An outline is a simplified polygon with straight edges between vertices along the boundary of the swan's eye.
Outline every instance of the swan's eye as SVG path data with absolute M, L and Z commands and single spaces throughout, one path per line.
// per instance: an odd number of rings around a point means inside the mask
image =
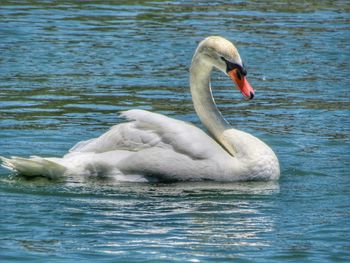
M 223 57 L 219 57 L 225 62 L 226 66 L 226 72 L 228 72 L 236 68 L 234 64 L 231 62 L 227 60 Z
M 236 74 L 238 79 L 241 80 L 242 79 L 242 75 L 240 71 L 241 70 L 236 70 Z
M 242 71 L 243 72 L 241 72 L 243 76 L 246 76 L 247 75 L 247 71 L 244 64 L 243 63 Z
M 236 70 L 238 78 L 241 79 L 242 76 L 246 76 L 247 74 L 247 72 L 245 68 L 238 64 L 234 63 L 231 62 L 227 60 L 223 57 L 219 57 L 226 63 L 226 72 L 233 71 L 231 70 Z

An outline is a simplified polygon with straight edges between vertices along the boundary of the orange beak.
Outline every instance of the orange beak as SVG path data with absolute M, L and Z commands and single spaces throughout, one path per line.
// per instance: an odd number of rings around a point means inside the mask
M 255 93 L 253 89 L 247 80 L 245 76 L 244 76 L 238 72 L 238 69 L 233 69 L 227 73 L 235 83 L 245 98 L 250 99 L 248 100 L 253 99 Z

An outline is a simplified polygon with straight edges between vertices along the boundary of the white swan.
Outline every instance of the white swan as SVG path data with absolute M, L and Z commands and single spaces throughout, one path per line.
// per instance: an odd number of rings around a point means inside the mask
M 79 142 L 63 158 L 45 158 L 34 156 L 27 158 L 15 157 L 7 158 L 1 157 L 3 166 L 25 176 L 42 176 L 52 178 L 75 176 L 79 175 L 88 176 L 109 176 L 118 180 L 137 181 L 169 180 L 192 181 L 209 180 L 222 181 L 271 180 L 277 180 L 280 174 L 278 160 L 275 154 L 267 145 L 257 138 L 247 133 L 234 129 L 227 123 L 218 110 L 213 99 L 210 84 L 210 75 L 213 68 L 217 68 L 232 78 L 244 96 L 250 99 L 254 97 L 254 91 L 246 79 L 246 72 L 238 51 L 232 43 L 221 37 L 213 36 L 205 39 L 200 43 L 193 57 L 190 72 L 190 88 L 195 109 L 201 121 L 215 139 L 209 137 L 206 133 L 191 124 L 159 114 L 137 109 L 126 111 L 121 114 L 131 122 L 115 125 L 110 130 L 99 137 L 86 141 Z

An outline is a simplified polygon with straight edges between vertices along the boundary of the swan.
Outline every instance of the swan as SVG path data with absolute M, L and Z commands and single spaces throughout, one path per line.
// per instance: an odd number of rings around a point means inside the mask
M 217 108 L 213 98 L 210 83 L 211 72 L 215 68 L 221 71 L 232 79 L 245 98 L 250 99 L 254 98 L 254 91 L 248 82 L 246 77 L 247 73 L 237 49 L 231 42 L 222 37 L 216 36 L 210 36 L 200 42 L 193 57 L 190 69 L 190 89 L 195 110 L 202 123 L 213 137 L 208 136 L 205 132 L 189 123 L 159 114 L 139 109 L 134 109 L 122 112 L 121 116 L 125 117 L 129 122 L 118 124 L 99 137 L 77 143 L 68 153 L 61 158 L 47 158 L 32 156 L 28 158 L 14 157 L 9 158 L 1 157 L 2 166 L 26 177 L 39 176 L 51 178 L 66 178 L 74 176 L 91 176 L 110 177 L 120 181 L 140 181 L 144 182 L 163 181 L 195 181 L 210 180 L 224 182 L 259 180 L 277 180 L 280 175 L 279 163 L 277 157 L 270 147 L 257 138 L 245 132 L 233 128 L 223 117 Z

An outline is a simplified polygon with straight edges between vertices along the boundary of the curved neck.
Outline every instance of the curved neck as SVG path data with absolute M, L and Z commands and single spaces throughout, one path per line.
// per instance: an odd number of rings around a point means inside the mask
M 190 72 L 190 88 L 193 102 L 195 110 L 200 119 L 203 124 L 220 144 L 232 155 L 236 153 L 232 145 L 226 141 L 223 135 L 225 130 L 233 128 L 229 124 L 223 117 L 217 108 L 217 107 L 213 98 L 211 89 L 210 84 L 210 75 L 214 65 L 211 64 L 203 58 L 202 58 L 200 54 L 196 53 L 192 61 Z

